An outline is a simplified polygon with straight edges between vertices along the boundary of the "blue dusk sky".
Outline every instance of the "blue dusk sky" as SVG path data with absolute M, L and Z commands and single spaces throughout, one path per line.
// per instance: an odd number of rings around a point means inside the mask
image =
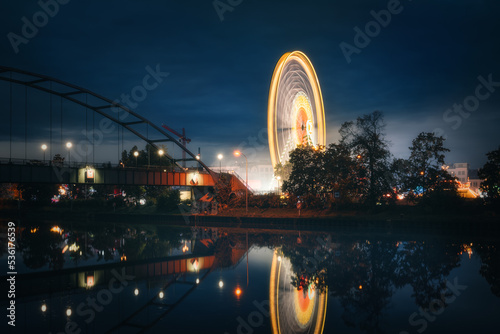
M 437 131 L 447 137 L 446 146 L 451 149 L 445 162 L 469 162 L 474 169 L 486 162 L 485 154 L 500 146 L 500 2 L 495 0 L 334 1 L 206 0 L 202 1 L 76 0 L 43 0 L 39 1 L 3 1 L 0 13 L 0 64 L 54 77 L 88 89 L 113 100 L 132 91 L 148 73 L 145 67 L 158 68 L 170 74 L 133 109 L 158 125 L 164 123 L 177 130 L 184 128 L 192 141 L 188 146 L 194 153 L 201 147 L 203 158 L 208 164 L 217 164 L 216 155 L 221 152 L 228 157 L 236 146 L 258 153 L 257 157 L 270 161 L 266 139 L 268 91 L 273 70 L 282 54 L 295 50 L 302 50 L 313 63 L 321 85 L 326 115 L 328 144 L 339 140 L 338 129 L 342 123 L 376 110 L 385 112 L 386 132 L 392 154 L 397 157 L 408 157 L 411 141 L 421 131 Z M 8 102 L 5 92 L 9 86 L 2 82 L 2 109 L 1 156 L 8 155 Z M 40 141 L 46 125 L 29 123 L 29 141 Z M 28 38 L 23 37 L 23 26 L 36 20 L 39 24 L 38 31 Z M 13 136 L 21 141 L 25 138 L 23 125 Z M 66 118 L 82 119 L 77 109 Z M 103 145 L 99 153 L 105 155 L 110 147 Z M 43 6 L 50 13 L 44 23 Z M 31 111 L 37 102 L 30 102 Z

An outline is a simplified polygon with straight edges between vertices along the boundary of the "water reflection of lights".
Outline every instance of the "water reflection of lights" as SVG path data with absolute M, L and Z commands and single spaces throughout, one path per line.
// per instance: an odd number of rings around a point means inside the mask
M 159 294 L 159 298 L 162 299 L 164 298 L 164 293 L 162 290 Z
M 55 226 L 51 228 L 50 231 L 56 233 L 62 234 L 64 230 L 62 229 L 58 226 Z
M 39 229 L 40 228 L 33 228 L 35 229 L 31 229 L 30 232 L 31 234 L 32 232 L 32 234 L 37 232 Z
M 137 296 L 138 296 L 139 292 L 140 291 L 136 288 L 134 291 L 134 295 Z
M 75 243 L 73 243 L 70 247 L 69 245 L 69 250 L 73 252 L 76 252 L 80 247 Z
M 272 330 L 273 334 L 290 333 L 311 333 L 319 334 L 323 333 L 326 315 L 328 290 L 322 293 L 316 289 L 316 282 L 306 282 L 302 289 L 299 290 L 291 284 L 292 278 L 295 274 L 292 270 L 291 262 L 286 257 L 278 256 L 275 250 L 271 266 L 270 287 L 270 313 Z
M 46 304 L 42 304 L 41 309 L 42 312 L 46 312 L 47 310 L 47 305 Z
M 71 308 L 67 308 L 66 313 L 66 314 L 69 318 L 72 314 L 72 312 Z
M 225 283 L 221 280 L 220 280 L 218 285 L 219 285 L 220 288 L 223 288 L 224 284 Z
M 188 251 L 189 249 L 189 247 L 187 245 L 187 241 L 185 241 L 185 243 L 182 249 L 183 254 L 184 253 Z
M 463 244 L 461 248 L 462 248 L 462 250 L 459 255 L 462 255 L 465 251 L 468 255 L 469 259 L 471 259 L 472 254 L 473 256 L 473 251 L 472 249 L 473 243 L 469 243 L 471 244 Z
M 199 269 L 199 262 L 197 258 L 194 259 L 193 260 L 192 258 L 191 263 L 193 267 L 196 271 Z
M 196 284 L 200 284 L 200 280 L 198 277 L 196 280 Z
M 242 292 L 242 291 L 239 287 L 237 289 L 236 287 L 235 293 L 238 298 L 241 294 Z
M 66 246 L 62 249 L 62 252 L 63 254 L 68 250 L 69 246 L 68 245 L 64 245 Z

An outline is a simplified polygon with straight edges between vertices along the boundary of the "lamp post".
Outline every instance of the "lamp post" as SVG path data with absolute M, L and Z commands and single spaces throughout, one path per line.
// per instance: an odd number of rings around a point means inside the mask
M 136 162 L 136 169 L 138 165 L 137 162 L 137 161 L 139 154 L 139 152 L 137 151 L 135 151 L 134 154 Z
M 161 148 L 158 152 L 158 153 L 160 157 L 160 170 L 162 167 L 161 168 L 162 164 L 161 166 L 161 160 L 164 153 L 164 152 Z
M 221 162 L 223 158 L 223 155 L 222 154 L 218 154 L 218 158 L 220 163 L 220 174 L 221 172 Z
M 280 181 L 281 177 L 279 176 L 277 176 L 278 190 L 278 195 L 280 195 Z
M 47 147 L 47 145 L 46 144 L 42 144 L 41 147 L 41 148 L 43 152 L 43 161 L 45 164 L 45 154 Z
M 67 142 L 66 145 L 66 146 L 68 150 L 68 163 L 71 168 L 70 152 L 72 145 L 72 143 L 71 142 Z
M 242 156 L 245 157 L 246 165 L 246 183 L 245 187 L 246 193 L 246 214 L 248 214 L 248 160 L 246 156 L 241 152 L 237 150 L 233 152 L 236 157 Z

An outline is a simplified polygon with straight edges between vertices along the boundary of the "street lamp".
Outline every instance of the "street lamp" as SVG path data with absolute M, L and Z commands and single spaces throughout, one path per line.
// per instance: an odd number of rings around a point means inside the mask
M 139 155 L 139 153 L 140 152 L 136 151 L 132 154 L 134 154 L 136 162 L 136 169 L 137 167 L 137 159 Z
M 164 156 L 164 152 L 161 148 L 158 152 L 158 153 L 160 157 L 160 170 L 161 168 L 161 161 L 163 154 Z
M 218 158 L 220 162 L 220 174 L 221 172 L 221 162 L 223 158 L 223 155 L 222 154 L 218 154 Z
M 71 142 L 67 142 L 66 145 L 66 146 L 68 150 L 68 162 L 71 167 L 70 153 L 70 149 L 71 151 L 72 144 Z
M 43 151 L 43 161 L 45 164 L 45 154 L 47 147 L 47 145 L 46 144 L 42 144 L 41 147 L 41 148 Z
M 236 157 L 242 156 L 245 157 L 246 163 L 246 183 L 245 187 L 246 193 L 246 214 L 248 214 L 248 160 L 246 156 L 241 152 L 238 150 L 234 151 L 234 153 Z

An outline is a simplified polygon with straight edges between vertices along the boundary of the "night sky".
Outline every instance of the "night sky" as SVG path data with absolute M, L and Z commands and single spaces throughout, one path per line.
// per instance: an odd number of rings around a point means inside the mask
M 322 89 L 326 114 L 328 144 L 339 140 L 338 129 L 342 123 L 375 110 L 384 111 L 391 152 L 397 157 L 408 157 L 411 140 L 421 131 L 437 131 L 447 137 L 446 146 L 451 149 L 445 162 L 469 162 L 473 168 L 481 167 L 486 160 L 485 154 L 500 145 L 500 1 L 404 0 L 398 5 L 393 1 L 307 1 L 221 0 L 216 4 L 228 6 L 226 12 L 218 13 L 212 1 L 134 1 L 130 0 L 100 1 L 61 1 L 59 9 L 27 44 L 19 44 L 17 54 L 9 38 L 9 32 L 22 36 L 23 16 L 33 23 L 33 17 L 41 8 L 37 1 L 3 1 L 0 15 L 0 64 L 51 76 L 89 89 L 111 99 L 119 99 L 121 94 L 128 93 L 143 80 L 149 66 L 170 73 L 134 110 L 159 125 L 164 123 L 177 130 L 184 127 L 193 141 L 188 147 L 195 153 L 200 145 L 204 162 L 217 165 L 216 156 L 219 152 L 229 156 L 235 147 L 260 153 L 259 157 L 270 161 L 267 145 L 262 139 L 267 126 L 267 104 L 270 81 L 276 63 L 284 52 L 301 50 L 310 58 L 317 72 Z M 372 28 L 370 42 L 357 48 L 348 61 L 339 45 L 355 46 L 356 27 L 364 32 L 367 25 Z M 388 8 L 394 12 L 385 27 L 369 24 L 377 13 Z M 465 100 L 471 113 L 464 108 L 461 113 L 451 110 L 454 104 L 463 104 Z M 5 99 L 1 99 L 2 121 L 9 117 Z M 476 89 L 483 79 L 494 83 L 479 89 L 480 99 L 476 98 Z M 6 129 L 2 130 L 2 156 L 5 156 Z M 37 127 L 32 127 L 30 136 L 36 137 Z

